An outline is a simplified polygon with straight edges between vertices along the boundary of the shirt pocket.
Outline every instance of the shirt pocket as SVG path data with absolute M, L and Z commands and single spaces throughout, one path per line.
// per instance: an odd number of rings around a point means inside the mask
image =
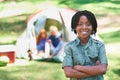
M 88 52 L 88 56 L 90 60 L 90 61 L 95 63 L 98 59 L 98 51 L 96 50 L 91 50 Z

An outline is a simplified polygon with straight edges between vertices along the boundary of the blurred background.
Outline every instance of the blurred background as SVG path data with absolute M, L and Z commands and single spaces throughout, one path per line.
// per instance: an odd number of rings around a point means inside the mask
M 0 45 L 7 45 L 11 44 L 15 45 L 17 40 L 22 33 L 23 33 L 27 26 L 27 22 L 26 22 L 28 18 L 29 17 L 34 13 L 38 12 L 38 11 L 48 7 L 53 6 L 60 8 L 71 8 L 75 10 L 88 10 L 92 11 L 95 15 L 97 19 L 98 23 L 98 31 L 97 33 L 104 42 L 106 46 L 106 48 L 109 64 L 108 70 L 106 74 L 103 76 L 105 76 L 105 80 L 119 80 L 120 78 L 120 54 L 119 49 L 120 51 L 120 0 L 0 0 Z M 64 75 L 64 74 L 61 67 L 61 63 L 47 62 L 38 62 L 33 61 L 20 65 L 12 65 L 4 67 L 0 67 L 0 80 L 68 80 Z

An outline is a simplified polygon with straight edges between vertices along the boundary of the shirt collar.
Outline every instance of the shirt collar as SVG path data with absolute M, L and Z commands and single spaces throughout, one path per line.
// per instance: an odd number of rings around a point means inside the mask
M 87 47 L 92 44 L 92 37 L 90 35 L 90 37 L 87 44 L 86 43 L 86 47 Z M 80 40 L 78 36 L 76 39 L 76 45 L 82 45 Z
M 76 45 L 79 45 L 81 42 L 78 36 L 76 39 Z

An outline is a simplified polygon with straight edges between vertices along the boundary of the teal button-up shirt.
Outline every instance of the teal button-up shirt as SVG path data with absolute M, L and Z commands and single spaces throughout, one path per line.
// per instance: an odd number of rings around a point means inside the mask
M 69 66 L 80 65 L 87 66 L 91 66 L 95 65 L 97 59 L 98 60 L 99 60 L 101 64 L 108 64 L 107 58 L 106 55 L 105 47 L 103 43 L 99 41 L 94 39 L 91 37 L 90 37 L 88 42 L 85 46 L 81 44 L 81 42 L 79 38 L 78 37 L 73 41 L 69 42 L 64 48 L 65 57 L 64 58 L 62 65 L 62 67 Z M 99 75 L 97 76 L 92 77 L 81 79 L 72 78 L 69 80 L 104 80 L 103 75 Z

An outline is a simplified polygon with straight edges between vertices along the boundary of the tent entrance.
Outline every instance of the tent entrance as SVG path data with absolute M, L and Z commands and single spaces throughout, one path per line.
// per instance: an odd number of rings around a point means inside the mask
M 34 23 L 34 27 L 36 35 L 40 32 L 40 30 L 44 28 L 48 33 L 49 31 L 50 26 L 56 26 L 60 32 L 61 31 L 62 31 L 63 26 L 62 25 L 59 21 L 51 18 L 47 18 L 44 16 L 39 16 L 39 17 Z
M 45 28 L 48 32 L 51 25 L 52 27 L 52 25 L 57 27 L 60 32 L 62 29 L 62 24 L 58 21 L 54 19 L 48 18 L 46 21 Z

